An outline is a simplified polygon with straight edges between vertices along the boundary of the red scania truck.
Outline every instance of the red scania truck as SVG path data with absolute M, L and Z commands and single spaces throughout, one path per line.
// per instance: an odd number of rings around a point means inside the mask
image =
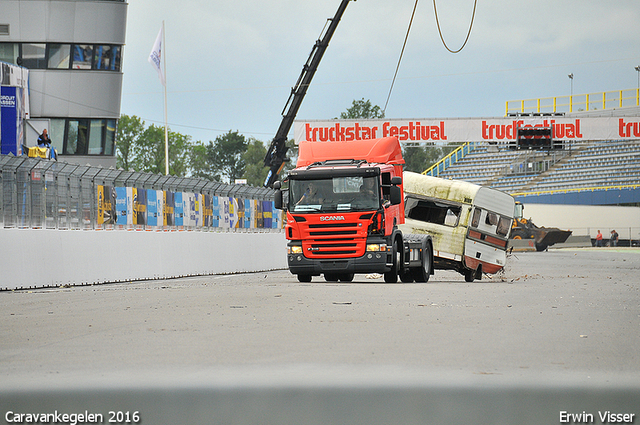
M 398 137 L 342 142 L 300 142 L 297 164 L 284 181 L 289 190 L 283 190 L 282 182 L 275 182 L 275 207 L 286 210 L 287 222 L 285 228 L 289 269 L 302 282 L 310 282 L 313 276 L 323 275 L 326 281 L 352 281 L 355 274 L 382 273 L 387 283 L 397 282 L 399 276 L 403 282 L 426 282 L 433 273 L 433 251 L 431 237 L 427 234 L 403 234 L 398 227 L 405 222 L 402 178 L 403 158 Z

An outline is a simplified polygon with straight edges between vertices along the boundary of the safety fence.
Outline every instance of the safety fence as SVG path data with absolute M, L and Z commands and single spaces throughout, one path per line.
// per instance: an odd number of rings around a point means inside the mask
M 426 170 L 421 174 L 435 177 L 439 177 L 441 173 L 445 171 L 447 167 L 454 164 L 458 161 L 465 157 L 468 153 L 475 149 L 479 143 L 473 141 L 465 143 L 440 160 L 435 164 Z
M 274 190 L 259 188 L 246 185 L 232 185 L 203 179 L 169 176 L 78 165 L 24 156 L 16 157 L 9 155 L 0 155 L 0 227 L 26 229 L 93 230 L 195 231 L 231 231 L 277 229 L 282 228 L 282 214 L 273 207 Z
M 584 94 L 533 99 L 515 100 L 506 102 L 506 111 L 505 116 L 512 114 L 532 113 L 535 114 L 550 114 L 562 112 L 582 112 L 640 106 L 640 88 L 630 89 Z

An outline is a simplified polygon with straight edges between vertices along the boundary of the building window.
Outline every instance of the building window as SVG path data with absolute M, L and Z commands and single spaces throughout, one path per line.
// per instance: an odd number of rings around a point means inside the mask
M 46 66 L 46 44 L 34 43 L 22 43 L 22 50 L 21 54 L 22 62 L 21 66 L 23 66 L 29 69 L 44 69 Z
M 70 63 L 70 58 L 71 44 L 48 44 L 48 69 L 69 69 Z
M 88 155 L 99 155 L 103 153 L 103 132 L 105 129 L 104 120 L 91 120 L 89 135 Z
M 87 147 L 88 119 L 68 120 L 63 154 L 68 155 L 87 155 Z
M 17 64 L 17 60 L 19 56 L 19 43 L 0 43 L 0 61 L 6 62 L 12 64 Z
M 104 154 L 110 156 L 114 155 L 115 151 L 116 122 L 113 118 L 109 120 L 105 120 L 106 122 L 105 143 Z
M 90 70 L 92 67 L 93 49 L 93 45 L 83 44 L 74 45 L 73 56 L 73 61 L 72 68 L 75 69 Z
M 52 146 L 56 148 L 58 152 L 63 155 L 100 155 L 113 156 L 115 151 L 116 119 L 52 119 L 50 121 L 50 136 L 52 140 Z
M 58 153 L 63 153 L 65 131 L 65 127 L 66 119 L 51 119 L 50 121 L 49 136 L 51 140 L 52 147 L 56 149 Z
M 95 46 L 94 61 L 94 68 L 98 70 L 106 70 L 115 71 L 120 69 L 120 46 L 100 45 Z
M 120 71 L 123 46 L 117 45 L 66 44 L 54 43 L 47 44 L 43 43 L 0 43 L 0 61 L 22 66 L 31 69 L 66 69 Z

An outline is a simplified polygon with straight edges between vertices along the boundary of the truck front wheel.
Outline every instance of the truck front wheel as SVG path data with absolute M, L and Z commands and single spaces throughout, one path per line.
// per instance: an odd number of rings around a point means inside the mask
M 298 274 L 297 277 L 299 282 L 311 282 L 312 278 L 312 276 L 308 274 Z
M 401 252 L 400 248 L 397 242 L 394 244 L 392 256 L 393 260 L 393 264 L 391 270 L 388 272 L 384 273 L 384 279 L 386 283 L 396 283 L 398 278 L 398 270 L 399 272 L 401 257 L 400 259 Z

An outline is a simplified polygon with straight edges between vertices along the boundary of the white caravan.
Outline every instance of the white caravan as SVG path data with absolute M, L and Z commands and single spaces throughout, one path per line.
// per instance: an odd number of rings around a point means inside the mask
M 511 195 L 495 189 L 457 180 L 448 180 L 404 171 L 403 178 L 406 223 L 399 226 L 404 233 L 426 233 L 431 235 L 433 242 L 434 268 L 455 270 L 464 275 L 467 282 L 481 279 L 482 273 L 494 274 L 505 266 L 507 244 L 514 216 L 515 202 Z

